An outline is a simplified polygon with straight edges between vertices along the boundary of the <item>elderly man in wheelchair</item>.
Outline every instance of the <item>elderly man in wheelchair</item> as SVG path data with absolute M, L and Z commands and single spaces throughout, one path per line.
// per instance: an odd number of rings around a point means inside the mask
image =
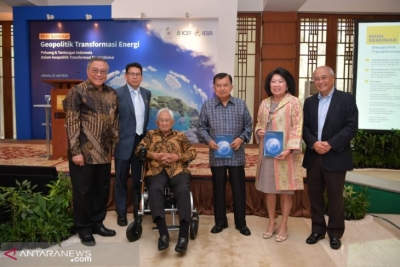
M 144 170 L 144 179 L 148 192 L 149 204 L 153 221 L 156 225 L 159 231 L 158 250 L 165 250 L 169 245 L 170 240 L 165 218 L 164 201 L 164 188 L 168 182 L 175 196 L 179 215 L 179 237 L 175 249 L 178 252 L 186 252 L 189 240 L 189 228 L 191 220 L 191 204 L 189 184 L 190 182 L 190 172 L 188 169 L 188 163 L 196 158 L 197 154 L 196 151 L 184 133 L 172 129 L 174 122 L 173 112 L 166 107 L 158 111 L 156 122 L 158 129 L 149 131 L 138 145 L 136 151 L 137 156 L 144 147 L 147 151 L 146 156 L 146 162 Z

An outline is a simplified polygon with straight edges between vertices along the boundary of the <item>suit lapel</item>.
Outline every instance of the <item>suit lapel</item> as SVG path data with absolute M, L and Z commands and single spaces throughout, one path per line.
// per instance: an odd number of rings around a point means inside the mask
M 126 84 L 124 90 L 124 94 L 125 100 L 126 100 L 129 107 L 134 117 L 135 117 L 135 113 L 133 104 L 131 94 L 127 85 Z
M 335 104 L 336 105 L 339 98 L 339 95 L 336 88 L 334 88 L 334 90 L 331 101 L 330 102 L 327 114 L 325 121 L 326 124 L 326 122 L 329 118 L 332 113 L 334 108 L 335 108 Z
M 310 121 L 314 124 L 312 128 L 314 129 L 318 129 L 318 109 L 319 103 L 318 94 L 315 95 L 311 97 L 313 98 L 311 100 L 312 102 L 310 106 L 310 112 L 312 117 Z
M 148 122 L 149 112 L 150 99 L 149 95 L 149 91 L 140 87 L 141 89 L 142 97 L 144 102 L 145 108 L 145 118 L 144 116 L 145 128 L 146 126 L 146 122 Z M 146 130 L 147 129 L 143 129 L 145 133 Z

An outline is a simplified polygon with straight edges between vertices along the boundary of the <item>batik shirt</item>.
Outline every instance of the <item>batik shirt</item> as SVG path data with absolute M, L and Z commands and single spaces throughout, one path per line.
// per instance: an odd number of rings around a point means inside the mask
M 145 176 L 153 176 L 159 174 L 164 168 L 170 179 L 180 173 L 190 173 L 188 167 L 188 163 L 196 158 L 197 154 L 196 150 L 191 144 L 189 140 L 185 134 L 179 131 L 173 130 L 166 136 L 159 130 L 150 130 L 141 141 L 138 145 L 135 152 L 137 156 L 141 147 L 145 147 L 147 150 L 147 166 L 145 172 Z M 154 153 L 169 153 L 178 155 L 178 161 L 166 166 L 154 158 Z
M 94 87 L 88 80 L 73 87 L 68 93 L 66 97 L 63 101 L 63 107 L 66 113 L 65 124 L 68 141 L 68 153 L 69 159 L 82 153 L 85 164 L 100 164 L 111 163 L 112 154 L 118 141 L 118 99 L 115 89 L 104 84 L 101 91 Z

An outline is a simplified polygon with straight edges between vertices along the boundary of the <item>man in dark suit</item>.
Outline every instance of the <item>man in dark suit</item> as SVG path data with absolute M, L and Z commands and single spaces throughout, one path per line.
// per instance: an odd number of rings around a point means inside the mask
M 335 75 L 331 67 L 323 66 L 316 69 L 313 74 L 314 83 L 319 93 L 306 99 L 304 105 L 303 138 L 306 144 L 306 148 L 303 165 L 307 170 L 308 193 L 311 205 L 312 234 L 306 240 L 306 244 L 314 244 L 325 237 L 326 231 L 330 239 L 330 245 L 332 249 L 338 249 L 342 246 L 340 239 L 343 235 L 345 229 L 343 191 L 346 172 L 353 169 L 352 152 L 350 142 L 356 134 L 358 129 L 358 111 L 354 96 L 338 90 L 334 87 Z M 326 225 L 324 214 L 325 210 L 324 195 L 325 189 L 329 200 L 328 225 Z
M 146 133 L 149 116 L 149 112 L 151 93 L 150 91 L 140 86 L 142 79 L 142 66 L 137 62 L 126 64 L 126 69 L 125 78 L 128 84 L 116 89 L 119 101 L 119 116 L 120 138 L 114 154 L 115 164 L 115 173 L 116 177 L 115 186 L 115 194 L 117 218 L 118 225 L 123 226 L 127 226 L 127 220 L 126 216 L 127 208 L 127 181 L 130 170 L 132 179 L 133 193 L 134 219 L 137 218 L 138 207 L 140 202 L 140 193 L 141 164 L 134 152 L 138 144 L 142 139 Z

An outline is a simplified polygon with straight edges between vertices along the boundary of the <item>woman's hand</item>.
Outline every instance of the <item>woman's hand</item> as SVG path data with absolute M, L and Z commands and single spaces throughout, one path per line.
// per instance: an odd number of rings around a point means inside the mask
M 292 153 L 291 150 L 285 150 L 283 151 L 278 155 L 274 158 L 277 158 L 279 160 L 285 160 L 289 154 L 290 155 Z
M 265 135 L 265 130 L 258 130 L 257 132 L 257 136 L 261 139 L 263 139 Z

